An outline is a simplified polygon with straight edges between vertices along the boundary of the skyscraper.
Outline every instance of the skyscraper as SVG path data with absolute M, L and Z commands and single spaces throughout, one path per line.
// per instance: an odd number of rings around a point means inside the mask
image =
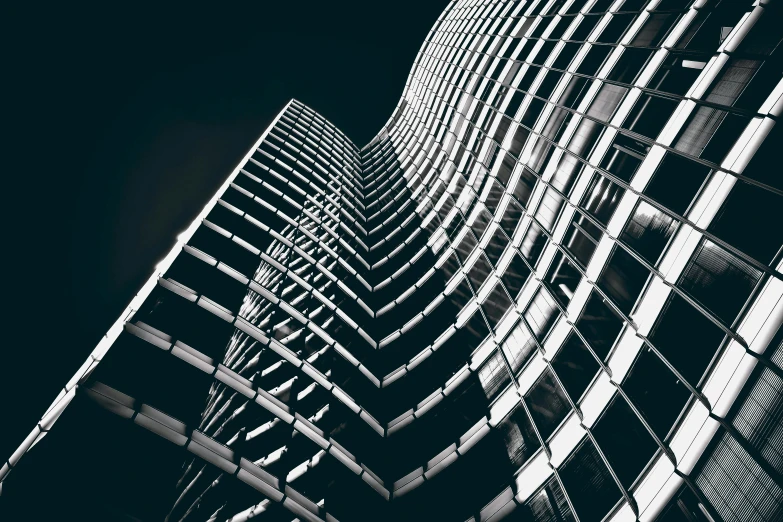
M 398 106 L 375 138 L 361 149 L 315 111 L 292 99 L 196 219 L 0 473 L 6 490 L 35 487 L 35 476 L 53 473 L 63 477 L 61 490 L 40 492 L 55 504 L 29 508 L 38 511 L 95 520 L 329 520 L 712 521 L 780 520 L 783 515 L 783 255 L 783 183 L 775 161 L 781 141 L 783 9 L 779 0 L 582 0 L 452 1 L 421 47 Z

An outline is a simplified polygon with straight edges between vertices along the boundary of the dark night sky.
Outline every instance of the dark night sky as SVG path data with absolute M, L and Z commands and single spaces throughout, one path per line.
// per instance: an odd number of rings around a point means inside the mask
M 194 3 L 168 7 L 110 3 L 61 7 L 38 5 L 35 13 L 13 13 L 4 17 L 14 32 L 2 66 L 4 95 L 3 258 L 5 262 L 0 367 L 0 460 L 5 460 L 28 432 L 175 241 L 285 103 L 294 96 L 331 120 L 361 146 L 374 136 L 393 111 L 419 47 L 447 1 L 262 2 L 229 8 L 220 2 L 201 9 Z

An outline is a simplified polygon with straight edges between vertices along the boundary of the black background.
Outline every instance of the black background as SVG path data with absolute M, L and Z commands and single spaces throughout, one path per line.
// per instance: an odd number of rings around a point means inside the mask
M 54 5 L 36 4 L 33 12 L 10 12 L 3 17 L 10 30 L 3 63 L 4 111 L 2 216 L 3 304 L 0 355 L 0 460 L 5 460 L 30 430 L 169 249 L 284 104 L 293 96 L 318 111 L 361 146 L 374 136 L 394 110 L 419 47 L 447 2 L 396 0 L 392 2 L 257 2 L 245 5 L 154 5 L 107 3 Z

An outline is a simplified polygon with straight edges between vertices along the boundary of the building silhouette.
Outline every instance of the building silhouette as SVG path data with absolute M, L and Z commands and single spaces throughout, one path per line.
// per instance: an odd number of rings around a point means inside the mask
M 772 0 L 582 0 L 459 1 L 445 9 L 421 48 L 394 114 L 371 142 L 360 149 L 322 116 L 296 99 L 287 104 L 168 255 L 0 473 L 6 498 L 47 474 L 59 477 L 59 489 L 39 492 L 45 503 L 28 512 L 89 520 L 284 520 L 631 521 L 770 521 L 783 519 L 783 255 L 783 180 L 778 162 L 783 107 L 781 2 Z

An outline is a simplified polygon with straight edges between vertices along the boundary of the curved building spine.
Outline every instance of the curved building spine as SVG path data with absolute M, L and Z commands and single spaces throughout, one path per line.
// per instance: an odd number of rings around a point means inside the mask
M 451 2 L 426 37 L 393 115 L 373 140 L 361 149 L 318 113 L 294 99 L 286 105 L 176 245 L 0 473 L 11 495 L 15 476 L 46 462 L 73 462 L 57 445 L 58 430 L 80 430 L 87 418 L 117 447 L 139 444 L 138 453 L 176 455 L 169 487 L 143 515 L 171 521 L 311 520 L 628 521 L 774 521 L 783 518 L 783 228 L 783 183 L 776 161 L 781 141 L 783 5 L 779 0 L 468 0 Z M 112 512 L 143 519 L 138 493 L 111 496 Z M 90 490 L 72 486 L 72 493 L 90 500 Z

